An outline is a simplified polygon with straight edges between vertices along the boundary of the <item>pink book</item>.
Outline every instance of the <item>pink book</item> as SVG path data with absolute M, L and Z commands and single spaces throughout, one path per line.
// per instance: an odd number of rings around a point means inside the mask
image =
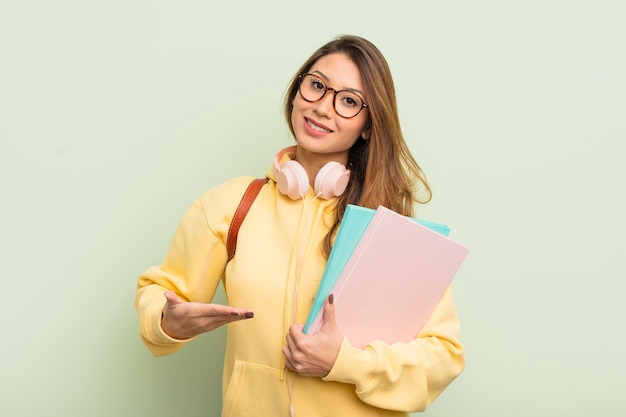
M 415 338 L 427 321 L 467 255 L 469 249 L 445 236 L 380 205 L 332 290 L 338 327 L 354 347 L 362 348 L 370 342 L 378 340 L 391 344 L 400 341 L 407 342 Z M 320 329 L 322 310 L 310 326 L 309 334 L 314 334 Z

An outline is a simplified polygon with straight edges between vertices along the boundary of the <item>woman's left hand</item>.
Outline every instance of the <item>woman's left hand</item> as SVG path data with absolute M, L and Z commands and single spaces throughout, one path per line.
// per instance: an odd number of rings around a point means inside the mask
M 310 336 L 303 333 L 304 325 L 300 324 L 291 326 L 286 337 L 287 341 L 287 346 L 283 348 L 283 354 L 285 355 L 287 367 L 298 374 L 306 376 L 325 377 L 330 371 L 336 360 L 341 344 L 343 340 L 343 336 L 337 327 L 335 319 L 335 308 L 332 293 L 324 304 L 322 322 L 320 329 L 315 335 Z

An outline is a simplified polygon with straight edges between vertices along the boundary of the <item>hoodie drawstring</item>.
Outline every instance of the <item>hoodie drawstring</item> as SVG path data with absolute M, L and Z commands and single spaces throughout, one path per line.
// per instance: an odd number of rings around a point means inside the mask
M 310 228 L 308 224 L 308 220 L 311 208 L 316 199 L 320 197 L 321 193 L 317 193 L 311 202 L 307 204 L 304 195 L 301 195 L 303 205 L 300 217 L 300 223 L 298 227 L 296 245 L 297 245 L 296 252 L 297 261 L 296 266 L 296 274 L 294 288 L 291 300 L 288 299 L 288 291 L 285 291 L 284 314 L 284 322 L 283 320 L 284 329 L 283 334 L 289 331 L 290 326 L 296 324 L 299 288 L 299 284 L 302 270 L 303 259 L 307 241 L 309 237 Z M 294 371 L 293 380 L 290 385 L 288 375 L 286 368 L 286 363 L 283 356 L 280 377 L 281 381 L 286 379 L 290 402 L 290 416 L 294 417 L 294 395 L 297 375 Z M 286 309 L 290 300 L 292 304 L 291 323 L 289 321 Z M 287 289 L 290 283 L 287 282 Z

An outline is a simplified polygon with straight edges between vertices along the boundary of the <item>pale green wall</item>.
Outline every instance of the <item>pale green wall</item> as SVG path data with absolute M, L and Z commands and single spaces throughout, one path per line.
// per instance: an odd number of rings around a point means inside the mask
M 280 115 L 280 100 L 290 76 L 315 48 L 340 33 L 361 34 L 376 43 L 388 57 L 395 77 L 405 135 L 432 182 L 436 198 L 420 212 L 421 217 L 450 224 L 453 236 L 473 250 L 455 282 L 468 356 L 467 370 L 424 415 L 433 416 L 619 416 L 626 407 L 626 362 L 622 351 L 626 342 L 624 182 L 626 5 L 624 1 L 391 1 L 242 2 L 105 0 L 3 1 L 0 10 L 0 236 L 1 270 L 0 415 L 10 417 L 83 416 L 218 416 L 223 332 L 203 337 L 172 357 L 154 359 L 139 342 L 132 303 L 136 276 L 145 268 L 161 261 L 178 220 L 195 197 L 218 182 L 239 174 L 261 175 L 270 165 L 273 153 L 291 141 Z

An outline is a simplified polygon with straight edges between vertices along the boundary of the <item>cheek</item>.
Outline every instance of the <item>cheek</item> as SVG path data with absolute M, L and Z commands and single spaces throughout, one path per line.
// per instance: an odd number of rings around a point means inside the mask
M 351 136 L 358 138 L 361 134 L 365 128 L 366 122 L 367 121 L 361 120 L 347 119 L 341 124 L 340 129 Z
M 292 106 L 291 117 L 293 121 L 293 119 L 295 114 L 298 114 L 302 112 L 303 108 L 303 100 L 299 99 L 298 95 L 296 95 L 292 100 L 291 102 Z
M 291 111 L 291 115 L 290 119 L 293 127 L 296 118 L 296 114 L 299 112 L 299 109 L 297 97 L 296 95 L 291 101 L 292 108 Z
M 296 106 L 295 105 L 292 109 L 290 118 L 292 127 L 296 125 L 296 119 L 298 118 L 297 115 L 298 111 Z

